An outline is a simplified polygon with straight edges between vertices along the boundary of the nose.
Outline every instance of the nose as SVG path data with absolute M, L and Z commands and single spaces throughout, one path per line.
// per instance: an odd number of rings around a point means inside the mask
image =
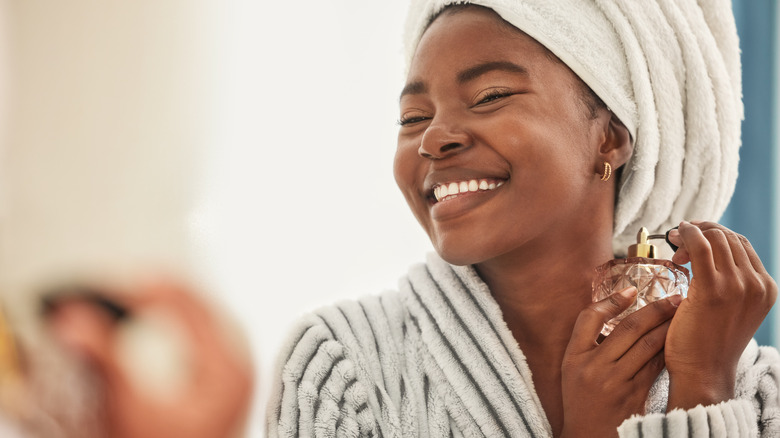
M 467 148 L 472 144 L 472 138 L 468 131 L 454 123 L 446 123 L 440 120 L 433 120 L 421 137 L 418 153 L 421 157 L 434 160 L 437 159 L 442 159 L 458 153 Z

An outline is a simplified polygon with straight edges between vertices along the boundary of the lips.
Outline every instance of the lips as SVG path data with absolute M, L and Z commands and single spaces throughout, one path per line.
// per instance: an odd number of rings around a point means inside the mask
M 434 184 L 432 188 L 433 200 L 436 203 L 451 200 L 461 195 L 468 193 L 482 192 L 491 191 L 503 185 L 504 180 L 495 178 L 481 178 L 479 179 L 471 179 L 438 183 Z

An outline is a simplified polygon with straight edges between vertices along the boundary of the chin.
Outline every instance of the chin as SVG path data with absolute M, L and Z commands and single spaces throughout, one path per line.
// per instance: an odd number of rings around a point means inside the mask
M 507 233 L 492 233 L 488 230 L 482 229 L 481 232 L 469 232 L 466 237 L 462 234 L 457 235 L 451 233 L 436 235 L 429 235 L 434 248 L 439 256 L 448 263 L 458 266 L 475 265 L 490 261 L 509 254 L 522 246 L 527 241 L 517 236 L 509 238 Z M 473 236 L 481 236 L 476 238 Z
M 445 261 L 450 264 L 458 266 L 463 266 L 476 264 L 482 262 L 490 257 L 482 254 L 483 250 L 484 249 L 476 247 L 472 244 L 448 244 L 446 243 L 433 241 L 433 245 L 438 255 Z
M 468 257 L 451 256 L 448 254 L 437 251 L 438 254 L 443 260 L 452 265 L 459 266 L 465 266 L 470 265 L 476 263 L 471 261 Z

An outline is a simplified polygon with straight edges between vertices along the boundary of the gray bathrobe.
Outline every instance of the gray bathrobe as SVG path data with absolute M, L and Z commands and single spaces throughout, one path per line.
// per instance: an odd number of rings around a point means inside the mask
M 470 267 L 453 267 L 433 254 L 426 264 L 413 267 L 400 284 L 400 290 L 327 307 L 303 318 L 280 355 L 273 395 L 267 413 L 267 436 L 272 437 L 550 437 L 551 429 L 534 388 L 528 366 L 487 287 Z M 664 371 L 652 388 L 646 406 L 647 415 L 628 418 L 618 429 L 620 437 L 780 437 L 780 356 L 774 348 L 759 347 L 752 340 L 740 360 L 735 399 L 719 404 L 665 413 L 669 377 Z

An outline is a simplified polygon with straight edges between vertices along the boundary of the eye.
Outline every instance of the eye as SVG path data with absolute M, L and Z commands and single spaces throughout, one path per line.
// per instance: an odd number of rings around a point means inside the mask
M 517 93 L 507 89 L 492 89 L 486 91 L 479 99 L 475 105 L 476 106 L 485 104 L 507 97 L 511 96 Z
M 429 117 L 421 116 L 416 116 L 412 115 L 414 116 L 401 116 L 401 118 L 397 121 L 398 125 L 403 126 L 409 125 L 421 122 L 425 120 L 429 119 Z

